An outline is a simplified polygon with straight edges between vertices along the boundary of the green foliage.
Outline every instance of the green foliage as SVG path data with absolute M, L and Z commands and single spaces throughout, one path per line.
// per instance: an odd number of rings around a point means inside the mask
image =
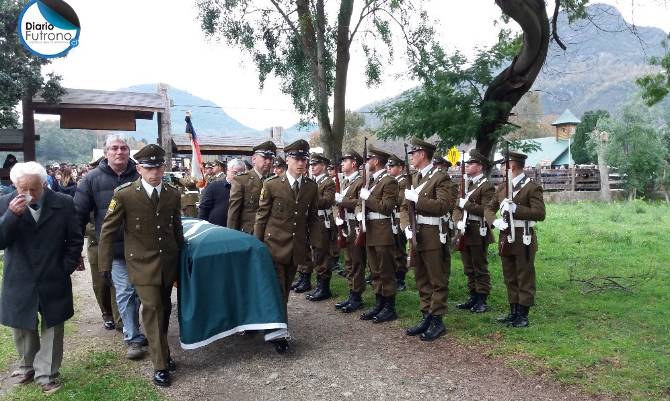
M 576 164 L 597 164 L 597 155 L 594 148 L 587 145 L 590 133 L 596 128 L 598 121 L 602 118 L 607 118 L 610 116 L 608 112 L 604 110 L 598 110 L 594 111 L 588 111 L 584 113 L 581 119 L 581 123 L 577 125 L 575 133 L 572 140 L 571 149 L 571 154 L 573 159 Z
M 51 62 L 47 59 L 38 57 L 28 52 L 20 42 L 17 32 L 18 17 L 22 8 L 27 4 L 28 0 L 12 0 L 0 2 L 0 128 L 16 128 L 19 124 L 19 116 L 15 108 L 20 102 L 25 94 L 34 95 L 39 89 L 45 89 L 45 99 L 56 102 L 62 93 L 60 85 L 61 77 L 50 73 L 46 82 L 41 73 L 41 67 Z
M 642 88 L 642 96 L 647 105 L 651 106 L 663 100 L 670 92 L 670 46 L 667 39 L 662 44 L 667 53 L 662 57 L 653 57 L 649 60 L 651 65 L 660 67 L 661 71 L 655 74 L 648 74 L 636 80 L 637 84 Z M 668 37 L 670 40 L 670 33 Z
M 92 157 L 92 149 L 97 147 L 97 138 L 101 138 L 104 134 L 100 131 L 60 129 L 58 121 L 36 121 L 36 133 L 40 136 L 40 140 L 36 142 L 36 157 L 38 162 L 46 164 L 50 164 L 56 162 L 62 162 L 82 164 L 90 162 Z
M 13 358 L 17 357 L 16 356 L 11 329 L 8 327 L 0 325 L 0 371 L 6 371 Z M 2 260 L 0 260 L 0 284 L 2 280 L 4 270 Z

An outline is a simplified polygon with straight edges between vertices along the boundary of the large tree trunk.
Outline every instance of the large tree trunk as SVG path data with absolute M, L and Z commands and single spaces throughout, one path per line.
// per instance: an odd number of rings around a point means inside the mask
M 497 76 L 486 91 L 481 108 L 482 123 L 479 129 L 476 147 L 484 154 L 492 156 L 498 139 L 496 131 L 508 121 L 510 112 L 525 93 L 531 88 L 545 61 L 548 49 L 550 36 L 549 23 L 544 0 L 496 0 L 496 4 L 500 7 L 503 13 L 516 21 L 521 27 L 523 31 L 523 45 L 519 53 L 508 67 Z
M 349 30 L 353 9 L 354 0 L 341 0 L 340 9 L 338 14 L 337 37 L 337 48 L 335 72 L 334 102 L 333 113 L 333 127 L 331 137 L 323 140 L 325 153 L 328 158 L 335 162 L 340 158 L 342 150 L 342 144 L 345 128 L 346 104 L 346 90 L 348 69 L 350 58 L 350 45 Z

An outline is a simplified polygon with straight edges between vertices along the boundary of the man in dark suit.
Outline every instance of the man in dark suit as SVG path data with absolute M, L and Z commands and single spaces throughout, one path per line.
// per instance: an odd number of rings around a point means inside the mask
M 0 198 L 0 249 L 5 250 L 4 261 L 4 275 L 0 300 L 0 323 L 12 328 L 19 360 L 19 369 L 11 375 L 17 377 L 17 384 L 27 384 L 34 380 L 41 386 L 44 393 L 51 394 L 62 386 L 57 380 L 63 355 L 64 322 L 73 316 L 73 296 L 70 276 L 82 262 L 80 257 L 84 243 L 72 198 L 46 188 L 47 171 L 36 162 L 17 163 L 10 172 L 10 177 L 17 190 Z M 38 334 L 38 312 L 40 325 Z
M 228 162 L 228 168 L 225 179 L 221 180 L 215 180 L 208 185 L 203 192 L 201 201 L 199 207 L 198 218 L 202 219 L 214 224 L 226 227 L 229 205 L 230 190 L 232 181 L 238 172 L 244 172 L 246 168 L 242 160 L 238 159 L 234 159 Z

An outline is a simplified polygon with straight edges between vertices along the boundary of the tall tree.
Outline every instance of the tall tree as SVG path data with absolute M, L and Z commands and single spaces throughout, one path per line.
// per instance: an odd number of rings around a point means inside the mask
M 63 92 L 60 86 L 61 76 L 49 74 L 47 80 L 41 75 L 41 67 L 51 62 L 47 59 L 38 57 L 28 52 L 20 42 L 17 32 L 18 17 L 23 7 L 27 4 L 29 0 L 10 0 L 0 2 L 0 128 L 16 128 L 20 124 L 16 107 L 24 96 L 32 96 L 42 88 L 44 98 L 50 101 L 56 101 Z
M 307 119 L 316 118 L 319 124 L 321 138 L 327 156 L 333 159 L 340 157 L 345 128 L 346 92 L 352 46 L 358 42 L 366 59 L 365 73 L 368 86 L 380 83 L 383 65 L 394 57 L 393 39 L 398 36 L 403 38 L 410 56 L 430 41 L 433 33 L 427 25 L 427 14 L 415 5 L 421 0 L 340 0 L 328 2 L 324 0 L 239 0 L 235 1 L 197 0 L 202 30 L 209 36 L 218 37 L 250 54 L 259 71 L 260 87 L 271 73 L 280 78 L 282 91 L 290 95 L 297 110 Z M 333 116 L 331 124 L 330 111 L 330 99 L 332 95 Z
M 589 146 L 589 140 L 591 132 L 597 127 L 598 121 L 602 118 L 606 118 L 610 117 L 609 113 L 604 110 L 597 110 L 595 111 L 588 111 L 584 113 L 581 119 L 581 123 L 577 125 L 573 138 L 570 151 L 573 159 L 576 164 L 586 164 L 590 163 L 595 164 L 597 163 L 597 157 L 596 150 L 593 146 Z
M 670 33 L 667 38 L 662 44 L 667 53 L 662 57 L 652 57 L 649 64 L 660 67 L 660 71 L 654 74 L 649 74 L 639 78 L 636 82 L 642 88 L 642 95 L 647 105 L 651 106 L 663 100 L 670 92 L 670 43 L 668 42 L 670 39 Z

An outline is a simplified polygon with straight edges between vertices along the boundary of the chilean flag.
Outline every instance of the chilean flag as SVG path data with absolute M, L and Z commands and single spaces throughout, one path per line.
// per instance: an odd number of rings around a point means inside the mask
M 198 186 L 201 188 L 205 186 L 206 182 L 203 175 L 201 169 L 202 163 L 202 157 L 201 152 L 199 146 L 198 139 L 194 128 L 191 122 L 191 113 L 187 112 L 185 117 L 186 125 L 185 131 L 187 135 L 190 140 L 192 150 L 191 175 L 194 179 L 198 180 Z

